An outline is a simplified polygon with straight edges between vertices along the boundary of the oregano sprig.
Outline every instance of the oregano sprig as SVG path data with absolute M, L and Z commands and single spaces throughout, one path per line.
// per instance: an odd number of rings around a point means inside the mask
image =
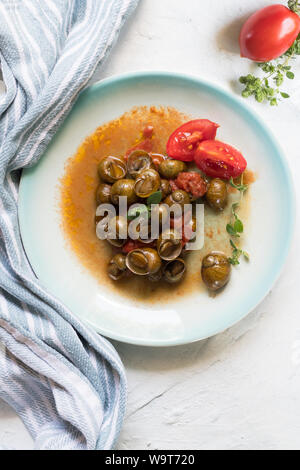
M 229 263 L 233 265 L 239 265 L 240 263 L 240 257 L 243 256 L 248 262 L 250 258 L 248 253 L 247 252 L 240 249 L 236 246 L 232 240 L 230 240 L 230 242 L 232 249 L 232 256 L 228 258 Z
M 239 203 L 234 203 L 232 206 L 232 210 L 233 222 L 228 223 L 226 227 L 227 232 L 232 236 L 236 237 L 240 237 L 240 234 L 243 233 L 244 227 L 243 228 L 243 223 L 239 218 L 236 212 L 237 209 L 239 205 Z
M 230 223 L 227 224 L 226 229 L 231 237 L 239 238 L 241 233 L 244 231 L 244 226 L 237 213 L 237 211 L 240 205 L 244 192 L 248 189 L 248 185 L 243 183 L 243 174 L 241 177 L 240 183 L 235 183 L 232 177 L 229 181 L 230 185 L 240 192 L 240 197 L 239 201 L 232 204 L 231 214 L 231 218 Z M 250 259 L 249 254 L 236 246 L 236 245 L 231 238 L 230 242 L 232 249 L 232 256 L 228 260 L 232 265 L 236 265 L 241 264 L 239 260 L 241 256 L 248 260 Z

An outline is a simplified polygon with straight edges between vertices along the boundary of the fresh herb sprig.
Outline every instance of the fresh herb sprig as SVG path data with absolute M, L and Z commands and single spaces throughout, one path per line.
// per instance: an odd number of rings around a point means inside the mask
M 244 227 L 243 228 L 243 223 L 239 218 L 236 212 L 237 209 L 239 205 L 239 203 L 234 203 L 232 206 L 232 210 L 233 222 L 228 223 L 226 227 L 227 232 L 232 236 L 236 237 L 240 237 L 240 234 L 243 233 Z
M 257 65 L 266 76 L 257 76 L 253 74 L 249 74 L 245 76 L 240 76 L 239 82 L 245 86 L 241 93 L 244 98 L 252 96 L 260 103 L 267 102 L 272 106 L 277 106 L 283 97 L 285 100 L 291 96 L 280 88 L 284 82 L 286 78 L 292 80 L 296 77 L 289 62 L 295 59 L 297 55 L 300 55 L 300 34 L 292 45 L 282 56 L 275 60 L 263 63 L 257 63 Z M 288 6 L 290 10 L 300 15 L 300 7 L 299 0 L 288 0 Z
M 248 185 L 243 183 L 243 175 L 242 175 L 240 183 L 235 183 L 233 179 L 234 178 L 230 178 L 229 183 L 233 188 L 237 189 L 240 193 L 240 201 L 232 204 L 231 219 L 230 223 L 227 224 L 226 229 L 231 237 L 240 238 L 240 234 L 244 232 L 244 226 L 237 213 L 237 211 L 241 202 L 244 192 L 248 189 Z M 248 253 L 238 248 L 231 238 L 230 242 L 232 249 L 232 256 L 228 260 L 232 265 L 236 265 L 241 264 L 239 260 L 242 255 L 247 260 L 251 259 L 250 258 Z
M 232 240 L 230 240 L 230 242 L 232 249 L 232 256 L 228 258 L 229 263 L 233 265 L 239 265 L 240 263 L 240 257 L 243 256 L 248 262 L 250 258 L 248 253 L 238 248 Z

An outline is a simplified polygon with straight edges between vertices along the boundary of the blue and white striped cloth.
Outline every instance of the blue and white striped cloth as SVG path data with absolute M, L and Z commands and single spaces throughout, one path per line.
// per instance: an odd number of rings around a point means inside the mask
M 122 364 L 114 348 L 105 340 L 86 327 L 56 299 L 43 289 L 33 274 L 22 248 L 17 215 L 18 186 L 21 168 L 33 165 L 40 157 L 74 102 L 79 92 L 87 83 L 98 64 L 102 62 L 109 52 L 125 19 L 137 4 L 137 0 L 0 0 L 0 58 L 5 90 L 0 96 L 0 397 L 12 406 L 20 416 L 34 439 L 36 449 L 109 449 L 114 446 L 123 420 L 126 398 L 126 382 Z

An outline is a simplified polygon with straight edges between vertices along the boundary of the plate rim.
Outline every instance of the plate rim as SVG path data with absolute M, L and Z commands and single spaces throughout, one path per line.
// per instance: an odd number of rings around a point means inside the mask
M 213 328 L 209 336 L 196 334 L 176 340 L 155 340 L 144 339 L 138 340 L 135 338 L 120 335 L 95 325 L 92 321 L 83 319 L 73 312 L 77 319 L 87 324 L 97 332 L 108 338 L 129 344 L 151 347 L 165 347 L 176 346 L 194 343 L 214 336 L 223 332 L 237 324 L 252 312 L 267 296 L 279 278 L 286 263 L 293 239 L 296 217 L 296 205 L 294 181 L 288 160 L 282 147 L 272 130 L 255 109 L 245 102 L 243 98 L 238 97 L 219 84 L 200 77 L 196 75 L 165 71 L 146 71 L 141 71 L 116 74 L 88 86 L 80 92 L 77 99 L 57 133 L 53 136 L 48 146 L 53 142 L 57 134 L 62 131 L 65 123 L 81 100 L 95 91 L 101 89 L 143 78 L 148 79 L 166 79 L 166 78 L 183 80 L 195 85 L 201 86 L 214 92 L 218 92 L 225 99 L 230 101 L 237 107 L 248 114 L 251 118 L 259 124 L 264 134 L 272 144 L 276 146 L 285 174 L 288 185 L 286 189 L 288 193 L 289 206 L 289 226 L 287 226 L 285 244 L 276 260 L 272 274 L 264 293 L 260 295 L 250 308 L 245 308 L 246 312 L 237 319 L 231 322 L 224 328 Z M 26 183 L 26 169 L 23 169 L 19 187 L 18 212 L 18 218 L 20 230 L 20 234 L 27 259 L 35 275 L 38 277 L 31 263 L 29 255 L 26 250 L 25 244 L 23 238 L 24 229 L 22 213 L 23 207 L 23 195 Z M 47 285 L 43 287 L 47 290 Z M 59 301 L 64 304 L 64 300 Z

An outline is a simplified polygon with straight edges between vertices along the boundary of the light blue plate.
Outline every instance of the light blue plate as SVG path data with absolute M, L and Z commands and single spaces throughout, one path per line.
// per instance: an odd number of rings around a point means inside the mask
M 240 320 L 258 305 L 270 290 L 278 277 L 285 261 L 290 244 L 295 213 L 293 188 L 287 162 L 278 144 L 263 122 L 240 100 L 214 85 L 192 77 L 165 73 L 138 73 L 115 77 L 103 81 L 85 90 L 81 95 L 69 116 L 38 164 L 32 168 L 23 172 L 20 190 L 19 209 L 20 226 L 25 249 L 33 269 L 45 287 L 60 299 L 77 315 L 105 336 L 135 344 L 161 346 L 182 344 L 206 338 L 222 331 Z M 230 283 L 223 293 L 215 298 L 211 298 L 203 291 L 164 305 L 143 303 L 126 299 L 109 291 L 84 270 L 65 242 L 60 226 L 60 216 L 57 206 L 59 178 L 63 175 L 65 161 L 74 154 L 80 143 L 100 125 L 121 115 L 126 111 L 137 105 L 161 105 L 172 106 L 195 117 L 205 117 L 221 124 L 218 137 L 242 150 L 246 157 L 250 168 L 259 175 L 251 191 L 251 219 L 248 225 L 245 246 L 251 254 L 251 262 L 234 269 Z

